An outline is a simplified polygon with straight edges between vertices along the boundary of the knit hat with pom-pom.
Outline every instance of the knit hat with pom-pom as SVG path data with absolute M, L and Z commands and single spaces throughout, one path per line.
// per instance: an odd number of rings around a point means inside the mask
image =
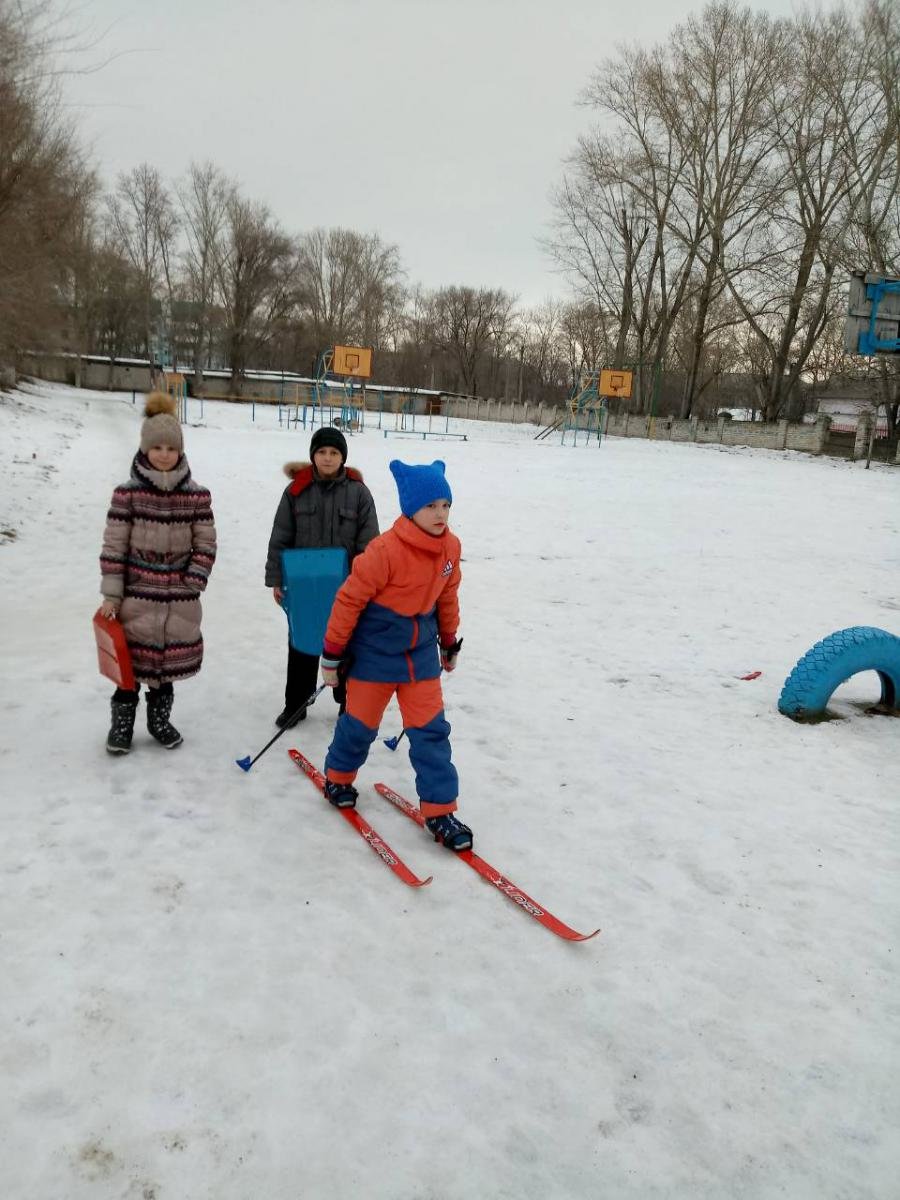
M 159 392 L 153 392 L 148 395 L 145 405 L 145 419 L 141 425 L 140 449 L 145 455 L 153 446 L 168 445 L 183 453 L 183 437 L 181 425 L 176 415 L 176 402 L 174 398 Z

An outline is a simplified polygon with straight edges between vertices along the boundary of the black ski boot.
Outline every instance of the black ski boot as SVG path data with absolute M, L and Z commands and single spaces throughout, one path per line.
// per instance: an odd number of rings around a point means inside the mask
M 473 844 L 473 835 L 471 829 L 460 821 L 453 813 L 447 813 L 440 816 L 427 818 L 425 822 L 426 827 L 433 835 L 436 841 L 440 842 L 449 849 L 457 852 L 471 849 Z
M 275 724 L 279 729 L 292 728 L 307 717 L 307 711 L 304 707 L 298 714 L 297 710 L 302 706 L 298 705 L 294 707 L 286 706 L 282 712 L 275 719 Z
M 329 803 L 338 808 L 355 808 L 359 792 L 351 784 L 344 784 L 326 780 L 324 788 L 324 794 Z
M 163 746 L 168 749 L 173 749 L 182 743 L 183 739 L 178 730 L 170 723 L 169 718 L 173 707 L 174 697 L 171 689 L 164 691 L 158 687 L 147 691 L 147 727 L 152 736 Z
M 114 696 L 111 701 L 111 712 L 112 716 L 111 725 L 107 739 L 106 748 L 110 754 L 126 754 L 130 752 L 138 701 L 136 694 L 134 699 L 118 699 Z

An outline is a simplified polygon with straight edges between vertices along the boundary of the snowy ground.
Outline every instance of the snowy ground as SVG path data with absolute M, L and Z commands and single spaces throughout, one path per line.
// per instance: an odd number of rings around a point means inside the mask
M 474 826 L 478 851 L 566 921 L 602 936 L 575 946 L 555 939 L 391 809 L 370 787 L 380 778 L 413 795 L 407 757 L 376 744 L 361 777 L 363 813 L 432 886 L 407 890 L 322 801 L 286 756 L 289 744 L 322 761 L 336 712 L 329 698 L 244 776 L 233 761 L 265 744 L 282 701 L 285 625 L 261 579 L 284 460 L 306 456 L 308 433 L 279 431 L 275 410 L 192 404 L 185 441 L 195 477 L 213 490 L 221 556 L 204 601 L 207 662 L 201 675 L 176 690 L 175 718 L 186 744 L 167 754 L 141 729 L 128 759 L 105 755 L 109 685 L 97 673 L 89 620 L 98 603 L 97 557 L 108 498 L 136 449 L 139 412 L 126 397 L 39 386 L 0 397 L 0 595 L 4 668 L 0 715 L 3 794 L 0 912 L 0 1194 L 9 1200 L 582 1200 L 769 1200 L 890 1200 L 900 1194 L 898 1009 L 898 721 L 865 715 L 878 690 L 874 675 L 855 678 L 835 696 L 839 720 L 803 728 L 776 714 L 778 691 L 797 658 L 819 638 L 846 625 L 873 624 L 900 634 L 900 471 L 795 455 L 617 440 L 589 450 L 532 441 L 533 429 L 457 423 L 469 441 L 396 439 L 368 429 L 350 443 L 388 526 L 398 511 L 387 460 L 445 458 L 464 555 L 462 657 L 445 693 L 462 787 L 460 814 Z

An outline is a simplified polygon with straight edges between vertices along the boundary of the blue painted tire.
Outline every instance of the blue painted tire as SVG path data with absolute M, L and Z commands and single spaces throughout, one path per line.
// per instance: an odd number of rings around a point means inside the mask
M 858 626 L 838 631 L 818 642 L 800 659 L 785 682 L 778 703 L 779 712 L 796 720 L 823 714 L 832 694 L 842 683 L 859 672 L 874 670 L 879 675 L 882 691 L 880 703 L 890 708 L 896 707 L 900 696 L 900 637 L 874 627 Z

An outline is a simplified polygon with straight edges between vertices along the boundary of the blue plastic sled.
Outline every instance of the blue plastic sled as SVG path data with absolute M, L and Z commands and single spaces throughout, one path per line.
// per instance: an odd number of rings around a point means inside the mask
M 290 642 L 295 650 L 311 655 L 320 655 L 325 631 L 335 596 L 348 573 L 347 553 L 343 548 L 332 547 L 321 549 L 293 549 L 282 551 L 283 605 L 288 619 Z
M 786 716 L 799 720 L 822 715 L 831 696 L 838 686 L 857 673 L 870 670 L 877 672 L 881 683 L 881 705 L 891 710 L 900 703 L 900 638 L 878 628 L 859 626 L 837 631 L 815 644 L 798 662 L 785 682 L 778 704 L 779 711 Z

